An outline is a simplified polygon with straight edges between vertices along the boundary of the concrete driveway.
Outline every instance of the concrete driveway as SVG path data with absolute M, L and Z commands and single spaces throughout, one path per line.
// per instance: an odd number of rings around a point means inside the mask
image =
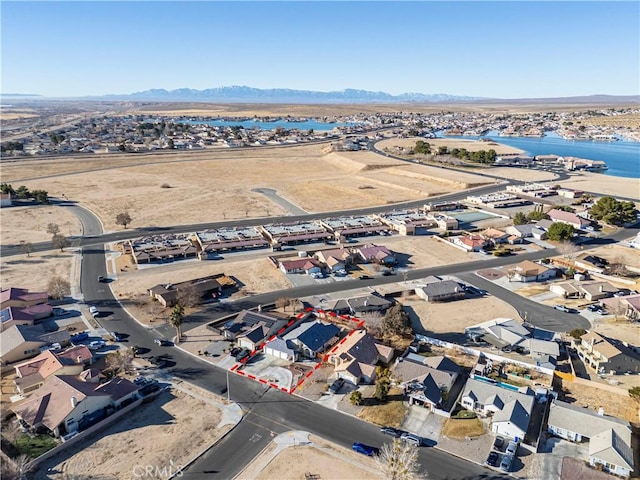
M 540 478 L 551 479 L 561 479 L 562 460 L 565 456 L 586 461 L 588 460 L 588 445 L 584 444 L 577 444 L 554 437 L 550 437 L 546 442 L 544 455 L 540 455 L 541 459 L 540 464 L 541 472 L 539 472 Z
M 445 418 L 439 415 L 432 413 L 426 408 L 418 406 L 411 406 L 400 428 L 407 431 L 414 433 L 437 444 Z

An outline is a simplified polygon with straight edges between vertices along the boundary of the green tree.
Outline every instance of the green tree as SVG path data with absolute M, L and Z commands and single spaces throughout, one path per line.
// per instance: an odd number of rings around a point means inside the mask
M 413 149 L 414 153 L 425 154 L 430 154 L 431 152 L 430 148 L 430 144 L 421 140 L 418 140 L 415 145 Z
M 173 308 L 169 317 L 169 321 L 170 325 L 176 329 L 176 343 L 180 342 L 182 335 L 182 331 L 181 329 L 184 322 L 184 307 L 178 302 Z
M 377 367 L 376 370 L 377 373 L 375 383 L 375 391 L 374 396 L 378 401 L 382 402 L 386 400 L 390 387 L 391 382 L 390 379 L 390 373 L 388 369 L 381 367 Z
M 123 212 L 116 215 L 116 224 L 121 225 L 126 229 L 128 224 L 129 224 L 133 221 L 132 220 L 128 212 Z
M 21 253 L 25 253 L 28 258 L 30 255 L 34 250 L 32 243 L 23 241 L 20 242 L 20 247 Z
M 438 155 L 442 155 L 447 154 L 448 150 L 449 149 L 445 146 L 440 146 L 438 149 Z
M 571 225 L 559 222 L 554 222 L 549 228 L 547 233 L 550 240 L 555 241 L 561 241 L 570 240 L 573 236 L 575 232 L 575 228 Z
M 555 205 L 551 208 L 558 210 L 567 212 L 571 213 L 575 213 L 575 209 L 570 206 L 566 205 Z
M 527 219 L 531 221 L 536 221 L 540 220 L 547 219 L 549 218 L 547 214 L 541 211 L 532 211 L 527 214 Z
M 26 186 L 22 185 L 16 189 L 15 192 L 15 196 L 19 199 L 25 199 L 30 198 L 31 194 Z
M 11 184 L 5 183 L 1 183 L 0 186 L 0 193 L 6 194 L 8 193 L 15 197 L 16 193 Z
M 355 406 L 361 405 L 363 398 L 363 396 L 361 392 L 357 390 L 354 390 L 350 395 L 349 400 L 352 405 L 357 405 Z
M 513 221 L 514 225 L 523 225 L 528 223 L 527 219 L 524 213 L 520 211 L 518 211 L 514 216 Z
M 67 237 L 61 234 L 54 234 L 52 237 L 52 244 L 53 248 L 59 248 L 61 252 L 62 250 L 63 252 L 64 248 L 68 246 L 68 241 Z
M 591 215 L 594 219 L 599 220 L 612 225 L 622 225 L 625 223 L 629 223 L 634 221 L 638 212 L 633 202 L 625 201 L 621 202 L 610 196 L 606 196 L 599 199 L 593 206 L 590 211 Z
M 48 194 L 48 192 L 44 190 L 35 190 L 30 193 L 31 197 L 35 199 L 36 202 L 41 204 L 45 204 L 49 203 Z

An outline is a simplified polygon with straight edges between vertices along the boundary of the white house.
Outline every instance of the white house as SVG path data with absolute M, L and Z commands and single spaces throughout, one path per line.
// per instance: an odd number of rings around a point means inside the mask
M 507 389 L 494 384 L 473 379 L 469 379 L 466 384 L 460 402 L 463 407 L 484 416 L 492 416 L 492 432 L 515 439 L 523 439 L 528 429 L 531 415 L 535 400 L 534 395 L 528 395 Z
M 556 277 L 556 270 L 533 262 L 529 260 L 524 260 L 509 270 L 513 275 L 512 280 L 522 282 L 546 281 Z
M 589 463 L 593 466 L 599 465 L 605 471 L 628 478 L 634 469 L 634 458 L 631 443 L 631 428 L 629 423 L 621 419 L 605 415 L 603 408 L 597 412 L 556 400 L 551 404 L 548 419 L 548 432 L 561 438 L 574 442 L 589 441 Z

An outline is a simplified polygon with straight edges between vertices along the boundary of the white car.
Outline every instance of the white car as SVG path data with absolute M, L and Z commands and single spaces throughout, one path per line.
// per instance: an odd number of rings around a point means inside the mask
M 91 350 L 98 350 L 104 347 L 106 344 L 105 342 L 101 340 L 96 340 L 98 341 L 93 341 L 88 344 L 88 348 Z
M 99 315 L 99 311 L 98 311 L 97 307 L 93 306 L 91 306 L 90 305 L 89 310 L 93 317 L 95 317 Z

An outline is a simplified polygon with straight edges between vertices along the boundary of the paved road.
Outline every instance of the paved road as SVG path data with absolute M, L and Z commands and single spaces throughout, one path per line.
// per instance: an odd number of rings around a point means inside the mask
M 265 196 L 270 200 L 280 206 L 294 215 L 306 215 L 309 213 L 291 202 L 278 195 L 277 190 L 269 188 L 256 188 L 251 191 L 263 194 Z
M 571 314 L 555 310 L 551 307 L 538 303 L 500 286 L 472 272 L 469 272 L 457 275 L 461 279 L 486 291 L 514 307 L 524 320 L 525 316 L 527 321 L 537 327 L 556 332 L 567 332 L 578 328 L 587 329 L 591 328 L 590 322 L 579 314 Z

